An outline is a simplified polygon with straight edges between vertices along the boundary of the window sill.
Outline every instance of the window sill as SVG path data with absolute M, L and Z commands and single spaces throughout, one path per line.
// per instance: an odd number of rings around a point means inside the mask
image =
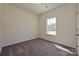
M 45 35 L 52 36 L 57 36 L 52 34 L 47 34 Z

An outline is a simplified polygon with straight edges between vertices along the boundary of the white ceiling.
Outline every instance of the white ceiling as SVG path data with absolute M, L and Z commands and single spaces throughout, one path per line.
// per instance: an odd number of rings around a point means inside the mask
M 10 4 L 20 8 L 22 8 L 26 10 L 37 14 L 41 14 L 51 10 L 52 9 L 53 9 L 63 4 L 59 3 L 12 3 L 14 4 Z

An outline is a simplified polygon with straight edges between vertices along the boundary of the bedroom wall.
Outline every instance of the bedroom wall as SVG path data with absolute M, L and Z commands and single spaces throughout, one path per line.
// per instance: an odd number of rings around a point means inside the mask
M 1 13 L 2 15 L 1 8 L 2 10 L 1 6 L 2 7 L 0 3 L 0 53 L 1 51 L 1 39 L 2 39 L 1 34 L 2 30 L 1 32 Z
M 78 7 L 77 6 L 78 9 L 77 10 L 79 15 L 79 3 L 77 3 Z
M 3 30 L 2 37 L 3 38 L 2 41 L 2 46 L 6 46 L 12 44 L 25 41 L 33 39 L 38 37 L 38 16 L 37 15 L 24 10 L 16 7 L 15 6 L 7 5 L 9 4 L 4 4 L 3 7 L 3 13 L 2 17 L 3 15 L 2 26 Z
M 76 5 L 74 4 L 66 4 L 60 7 L 50 11 L 41 15 L 40 16 L 40 38 L 41 38 L 51 41 L 62 44 L 68 46 L 76 48 L 76 43 L 77 45 L 76 40 Z M 57 28 L 56 32 L 57 30 L 57 35 L 56 36 L 48 35 L 46 33 L 46 19 L 50 17 L 56 17 L 57 19 Z
M 77 7 L 78 9 L 77 10 L 79 14 L 79 3 L 77 3 Z

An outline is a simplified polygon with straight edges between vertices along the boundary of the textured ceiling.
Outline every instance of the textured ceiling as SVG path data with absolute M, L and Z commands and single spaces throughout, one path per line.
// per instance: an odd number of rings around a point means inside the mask
M 26 10 L 37 14 L 41 14 L 51 10 L 63 4 L 59 3 L 37 3 L 39 4 L 35 3 L 13 3 L 9 5 L 13 5 L 17 7 L 22 8 Z

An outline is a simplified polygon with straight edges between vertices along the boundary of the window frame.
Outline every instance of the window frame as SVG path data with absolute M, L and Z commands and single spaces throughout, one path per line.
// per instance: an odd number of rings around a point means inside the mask
M 47 21 L 50 19 L 51 19 L 55 18 L 56 20 L 56 29 L 57 29 L 57 19 L 56 17 L 49 17 L 51 18 L 47 18 L 46 21 L 46 34 L 49 35 L 56 36 L 57 34 L 57 30 L 56 31 L 56 34 L 49 34 L 48 31 L 48 25 Z

